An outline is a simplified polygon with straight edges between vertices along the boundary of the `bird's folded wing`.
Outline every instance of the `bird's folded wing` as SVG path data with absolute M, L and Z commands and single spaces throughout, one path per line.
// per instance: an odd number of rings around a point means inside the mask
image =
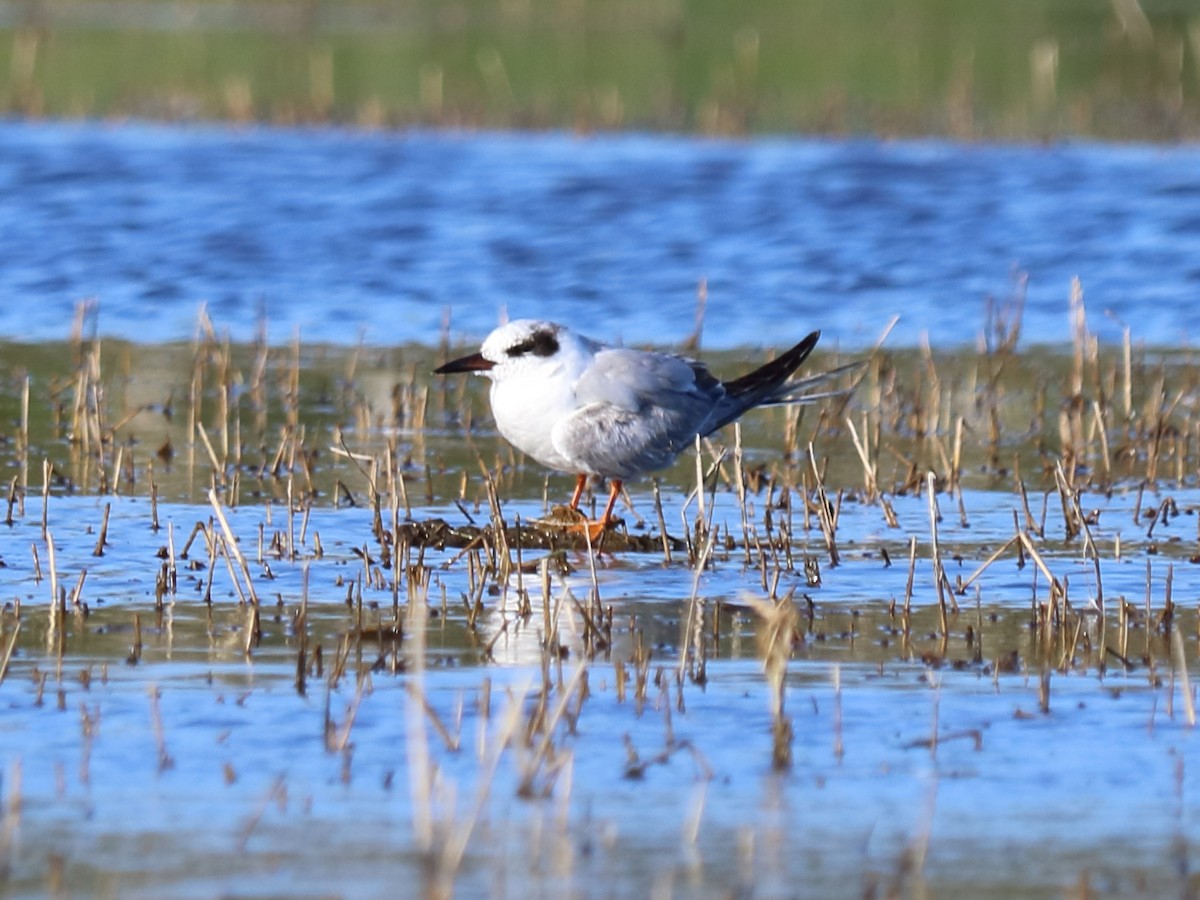
M 586 466 L 591 471 L 608 477 L 629 478 L 669 465 L 704 427 L 725 389 L 702 365 L 675 356 L 611 348 L 598 354 L 576 385 L 576 398 L 582 407 L 558 423 L 551 437 L 558 451 Z
M 606 348 L 598 353 L 577 381 L 575 389 L 577 400 L 583 405 L 591 403 L 608 403 L 630 411 L 642 411 L 648 406 L 675 405 L 700 409 L 713 406 L 724 393 L 724 387 L 702 364 L 673 355 L 622 348 Z

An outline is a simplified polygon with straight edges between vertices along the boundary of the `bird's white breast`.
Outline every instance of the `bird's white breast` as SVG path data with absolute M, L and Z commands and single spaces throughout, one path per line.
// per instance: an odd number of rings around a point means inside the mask
M 505 439 L 541 464 L 553 469 L 570 472 L 579 471 L 573 462 L 556 449 L 553 439 L 553 431 L 556 424 L 576 409 L 574 386 L 576 377 L 567 364 L 569 360 L 546 360 L 506 374 L 504 378 L 493 380 L 490 397 L 493 415 L 498 429 Z

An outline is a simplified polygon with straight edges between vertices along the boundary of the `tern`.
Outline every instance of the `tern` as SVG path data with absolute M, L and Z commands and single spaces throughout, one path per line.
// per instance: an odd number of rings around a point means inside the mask
M 570 507 L 576 511 L 589 476 L 600 476 L 609 482 L 609 497 L 600 520 L 585 525 L 596 538 L 612 525 L 612 511 L 625 481 L 668 466 L 700 436 L 707 436 L 757 407 L 811 401 L 827 396 L 802 392 L 834 373 L 792 381 L 791 377 L 818 343 L 820 331 L 814 331 L 772 361 L 739 378 L 722 382 L 702 362 L 666 352 L 617 347 L 586 337 L 559 323 L 521 318 L 492 330 L 478 352 L 445 363 L 434 374 L 474 373 L 491 379 L 490 402 L 497 429 L 509 443 L 547 468 L 577 475 Z

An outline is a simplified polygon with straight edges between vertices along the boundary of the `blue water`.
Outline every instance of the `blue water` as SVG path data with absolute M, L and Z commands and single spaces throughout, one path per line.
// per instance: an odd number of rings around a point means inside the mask
M 1200 832 L 1199 733 L 1187 724 L 1182 685 L 1163 652 L 1164 637 L 1137 625 L 1148 573 L 1156 619 L 1171 576 L 1193 685 L 1197 677 L 1191 598 L 1200 594 L 1200 567 L 1185 564 L 1196 525 L 1186 514 L 1159 525 L 1155 555 L 1132 518 L 1136 493 L 1089 494 L 1108 601 L 1107 619 L 1048 637 L 1064 646 L 1038 649 L 1043 636 L 1029 627 L 1031 595 L 1047 598 L 1045 585 L 1010 552 L 981 574 L 978 598 L 964 597 L 939 652 L 932 564 L 922 548 L 915 584 L 912 647 L 906 650 L 888 603 L 905 595 L 906 565 L 882 565 L 880 547 L 900 560 L 909 537 L 924 538 L 927 503 L 918 493 L 893 497 L 901 529 L 885 529 L 878 508 L 848 500 L 838 517 L 843 562 L 801 593 L 816 615 L 788 664 L 787 710 L 794 724 L 792 770 L 772 773 L 770 704 L 745 597 L 759 594 L 757 569 L 723 558 L 700 580 L 704 597 L 725 602 L 703 685 L 674 679 L 692 573 L 645 553 L 600 562 L 596 576 L 604 602 L 616 610 L 612 649 L 590 662 L 587 692 L 547 728 L 554 746 L 529 798 L 516 788 L 534 752 L 504 724 L 518 710 L 530 731 L 543 689 L 556 707 L 585 663 L 582 622 L 565 609 L 554 631 L 567 653 L 544 669 L 540 587 L 531 587 L 534 616 L 517 616 L 514 593 L 488 595 L 477 633 L 467 633 L 461 603 L 473 578 L 455 550 L 428 549 L 434 601 L 444 589 L 449 601 L 427 625 L 425 673 L 372 664 L 380 645 L 367 640 L 338 680 L 313 674 L 298 694 L 295 612 L 306 595 L 309 647 L 323 646 L 326 672 L 358 614 L 369 624 L 390 619 L 391 587 L 366 582 L 357 614 L 344 599 L 373 516 L 368 508 L 313 507 L 310 532 L 324 536 L 320 558 L 302 539 L 300 560 L 269 559 L 270 578 L 252 553 L 259 533 L 283 527 L 281 509 L 248 504 L 227 511 L 260 591 L 262 642 L 244 654 L 246 617 L 224 565 L 213 572 L 213 605 L 203 603 L 204 567 L 179 566 L 179 590 L 156 615 L 152 587 L 161 564 L 144 497 L 52 496 L 47 508 L 61 584 L 80 587 L 91 614 L 66 613 L 63 657 L 47 631 L 48 580 L 35 581 L 29 545 L 40 545 L 40 503 L 13 524 L 0 571 L 7 645 L 19 600 L 22 626 L 11 668 L 0 684 L 0 798 L 20 797 L 19 833 L 0 896 L 43 897 L 60 872 L 69 894 L 127 897 L 270 896 L 394 896 L 422 896 L 410 781 L 424 745 L 436 770 L 435 805 L 458 836 L 478 802 L 480 813 L 457 884 L 460 897 L 644 897 L 675 876 L 680 897 L 889 896 L 868 886 L 901 877 L 913 843 L 928 840 L 929 897 L 1059 897 L 1086 876 L 1095 886 L 1089 897 L 1188 896 Z M 970 529 L 947 516 L 941 531 L 950 578 L 969 575 L 1011 520 L 1012 494 L 969 491 Z M 1052 516 L 1041 551 L 1080 609 L 1094 593 L 1091 567 Z M 614 661 L 628 667 L 636 645 L 652 648 L 654 670 L 643 707 L 617 690 Z M 190 526 L 211 514 L 206 506 L 163 503 L 159 512 L 180 546 Z M 1098 648 L 1122 648 L 1115 599 L 1130 602 L 1129 670 Z M 448 749 L 409 691 L 419 680 L 423 697 L 462 749 Z M 591 575 L 576 555 L 577 571 L 552 587 L 587 596 Z M 325 743 L 326 715 L 349 736 L 351 753 L 332 752 Z M 105 555 L 92 556 L 101 510 L 112 504 Z M 823 553 L 816 530 L 796 533 L 796 553 Z M 716 522 L 736 516 L 733 492 L 719 492 Z M 131 666 L 135 614 L 140 616 L 142 653 Z M 632 751 L 647 765 L 641 778 L 626 777 Z M 1178 491 L 1180 508 L 1196 508 L 1196 491 Z M 1044 672 L 1051 686 L 1042 713 L 1038 685 Z M 685 852 L 703 864 L 684 880 Z M 991 667 L 1017 652 L 1015 672 Z M 1123 533 L 1124 557 L 1113 558 L 1114 540 Z M 952 663 L 925 665 L 925 650 Z M 976 645 L 986 665 L 968 664 Z M 965 639 L 977 622 L 979 645 Z
M 1057 144 L 1046 147 L 771 139 L 739 142 L 641 136 L 386 133 L 9 122 L 0 129 L 0 336 L 30 340 L 64 338 L 77 301 L 96 297 L 100 333 L 146 341 L 189 338 L 202 302 L 217 326 L 248 339 L 265 310 L 272 338 L 385 344 L 436 341 L 448 308 L 454 337 L 470 339 L 488 331 L 503 314 L 554 318 L 606 339 L 671 343 L 691 332 L 698 284 L 707 278 L 706 345 L 782 345 L 819 326 L 830 339 L 853 347 L 872 342 L 893 314 L 902 317 L 890 343 L 915 344 L 926 331 L 934 345 L 973 343 L 984 325 L 986 300 L 1011 296 L 1020 274 L 1028 276 L 1025 340 L 1059 342 L 1070 339 L 1067 311 L 1071 277 L 1082 279 L 1092 328 L 1104 340 L 1117 340 L 1126 321 L 1136 338 L 1157 346 L 1187 343 L 1200 329 L 1200 149 Z

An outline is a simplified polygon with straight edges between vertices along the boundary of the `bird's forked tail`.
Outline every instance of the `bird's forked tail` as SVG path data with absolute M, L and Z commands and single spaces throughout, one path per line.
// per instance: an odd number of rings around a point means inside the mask
M 832 380 L 842 374 L 861 366 L 863 362 L 855 362 L 815 375 L 792 381 L 791 376 L 808 357 L 820 339 L 820 331 L 814 331 L 777 358 L 739 378 L 723 383 L 726 393 L 715 412 L 710 433 L 728 424 L 750 409 L 760 406 L 799 403 L 812 403 L 828 397 L 845 395 L 846 390 L 813 393 L 813 389 Z

